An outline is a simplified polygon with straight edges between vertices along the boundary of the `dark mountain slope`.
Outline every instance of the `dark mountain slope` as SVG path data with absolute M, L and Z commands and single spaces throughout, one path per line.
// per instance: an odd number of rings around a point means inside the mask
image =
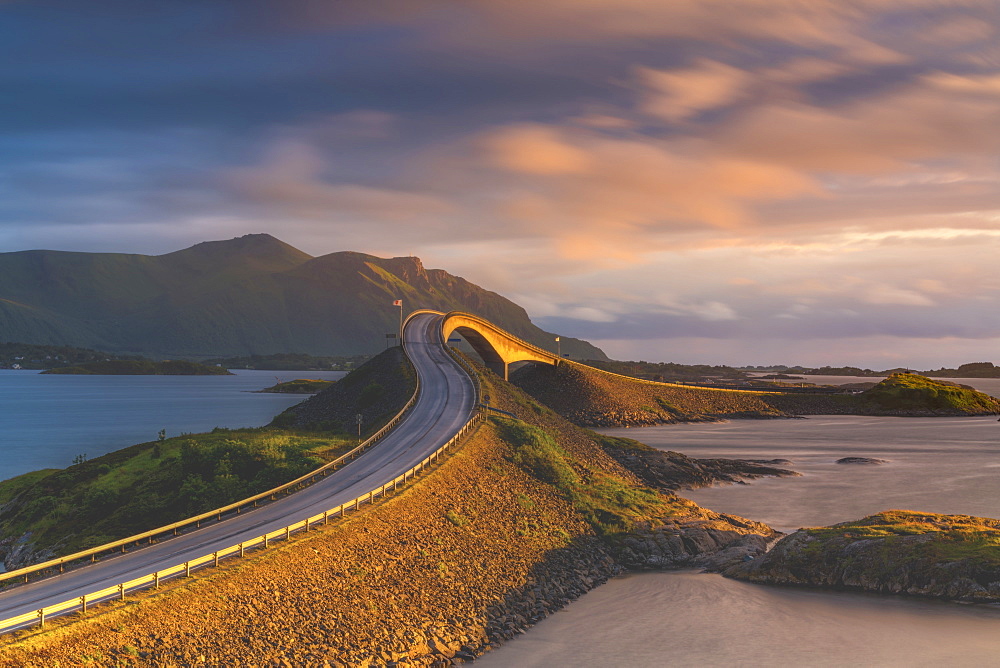
M 553 336 L 534 326 L 523 309 L 501 296 L 441 270 L 425 270 L 417 257 L 384 259 L 360 253 L 342 252 L 314 258 L 266 234 L 255 234 L 227 241 L 208 242 L 162 256 L 34 251 L 0 254 L 0 340 L 87 347 L 157 356 L 218 356 L 301 352 L 319 355 L 347 355 L 377 352 L 385 347 L 385 334 L 398 330 L 398 311 L 391 302 L 402 297 L 406 313 L 415 308 L 460 309 L 482 315 L 537 345 L 552 348 Z M 563 338 L 563 350 L 576 357 L 604 359 L 603 353 L 586 342 Z

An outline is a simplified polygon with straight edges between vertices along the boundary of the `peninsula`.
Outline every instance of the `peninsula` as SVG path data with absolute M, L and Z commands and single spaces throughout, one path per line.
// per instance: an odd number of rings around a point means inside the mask
M 77 375 L 234 375 L 223 367 L 212 366 L 183 360 L 170 360 L 158 362 L 146 360 L 109 360 L 105 361 L 90 362 L 78 365 L 52 368 L 40 372 L 44 374 Z

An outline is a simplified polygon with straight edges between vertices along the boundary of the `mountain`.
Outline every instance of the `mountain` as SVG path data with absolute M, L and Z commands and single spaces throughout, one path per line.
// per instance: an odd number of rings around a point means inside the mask
M 0 254 L 0 341 L 77 346 L 160 357 L 209 357 L 297 352 L 319 355 L 352 355 L 376 352 L 385 348 L 385 334 L 397 332 L 399 312 L 391 303 L 402 298 L 406 312 L 418 308 L 467 311 L 491 320 L 518 336 L 547 349 L 554 348 L 554 336 L 533 325 L 524 309 L 507 299 L 442 270 L 426 270 L 417 257 L 382 258 L 355 252 L 339 252 L 315 258 L 267 234 L 253 234 L 230 240 L 201 243 L 187 249 L 159 256 L 35 250 Z M 601 350 L 584 341 L 562 337 L 562 350 L 575 358 L 607 359 Z

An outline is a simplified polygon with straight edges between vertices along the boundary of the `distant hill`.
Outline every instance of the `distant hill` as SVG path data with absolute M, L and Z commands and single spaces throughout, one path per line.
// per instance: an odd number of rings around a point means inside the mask
M 65 346 L 52 346 L 6 342 L 0 344 L 0 369 L 18 368 L 23 369 L 46 369 L 69 366 L 112 359 L 122 359 L 122 357 L 95 350 Z M 141 360 L 143 358 L 126 356 L 125 359 Z
M 443 270 L 426 270 L 417 257 L 383 258 L 347 251 L 314 258 L 267 234 L 253 234 L 226 241 L 208 242 L 162 256 L 35 250 L 0 254 L 0 340 L 37 344 L 78 346 L 120 353 L 136 353 L 157 357 L 213 357 L 299 353 L 315 355 L 362 355 L 385 349 L 385 334 L 398 331 L 398 312 L 391 301 L 403 298 L 406 313 L 415 308 L 468 311 L 493 321 L 512 333 L 546 349 L 554 348 L 554 336 L 535 326 L 521 306 Z M 603 352 L 585 341 L 562 337 L 562 350 L 575 358 L 607 359 Z

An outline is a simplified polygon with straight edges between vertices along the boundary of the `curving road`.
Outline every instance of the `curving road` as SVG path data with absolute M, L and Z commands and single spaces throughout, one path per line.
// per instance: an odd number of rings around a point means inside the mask
M 311 486 L 255 510 L 148 547 L 0 593 L 0 620 L 30 612 L 191 560 L 279 529 L 344 503 L 383 485 L 418 463 L 446 442 L 469 420 L 475 406 L 475 390 L 471 379 L 445 350 L 441 338 L 441 315 L 427 313 L 414 316 L 408 321 L 404 333 L 405 348 L 420 379 L 421 393 L 413 409 L 385 438 L 359 458 Z

